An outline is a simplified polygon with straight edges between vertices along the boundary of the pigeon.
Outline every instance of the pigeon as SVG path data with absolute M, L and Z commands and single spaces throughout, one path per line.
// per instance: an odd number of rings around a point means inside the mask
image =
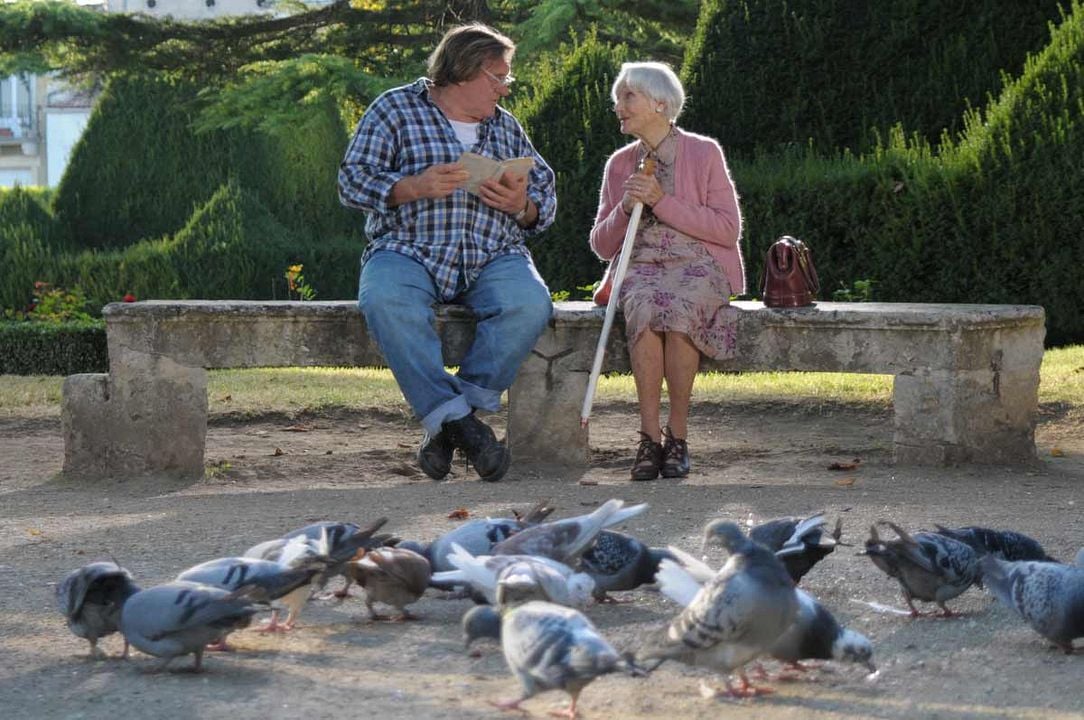
M 574 609 L 542 601 L 532 601 L 513 607 L 504 606 L 501 615 L 501 646 L 509 669 L 520 681 L 522 692 L 518 698 L 492 703 L 497 707 L 507 710 L 519 710 L 521 703 L 542 691 L 560 689 L 571 697 L 570 706 L 560 714 L 573 720 L 577 715 L 577 703 L 582 690 L 598 677 L 615 672 L 625 672 L 633 676 L 644 676 L 643 671 L 616 651 L 583 614 Z
M 165 668 L 175 657 L 192 654 L 196 657 L 192 671 L 199 672 L 202 668 L 202 658 L 205 646 L 221 642 L 230 632 L 247 627 L 258 610 L 247 596 L 247 588 L 232 592 L 204 584 L 185 581 L 174 581 L 135 593 L 125 602 L 120 621 L 120 630 L 131 644 L 144 653 L 165 659 L 159 669 Z
M 465 648 L 473 657 L 481 654 L 470 650 L 473 643 L 483 639 L 493 639 L 500 643 L 501 635 L 501 615 L 495 608 L 489 605 L 476 605 L 466 612 L 461 621 Z
M 866 542 L 865 552 L 879 569 L 899 581 L 907 604 L 913 618 L 922 614 L 913 605 L 913 599 L 937 603 L 942 610 L 942 617 L 954 616 L 944 603 L 958 596 L 980 580 L 981 572 L 977 555 L 968 545 L 940 534 L 921 532 L 911 535 L 894 523 L 880 520 L 877 524 L 892 528 L 899 535 L 899 540 L 881 540 L 874 525 L 870 529 L 871 536 Z
M 429 584 L 431 573 L 429 561 L 421 555 L 411 550 L 397 547 L 383 547 L 368 551 L 359 559 L 355 560 L 348 565 L 348 576 L 365 589 L 365 605 L 372 620 L 385 619 L 374 611 L 373 604 L 378 602 L 394 606 L 400 613 L 392 618 L 393 622 L 416 618 L 406 610 L 406 606 L 416 601 L 423 595 Z
M 1084 636 L 1084 548 L 1072 566 L 1051 562 L 1031 561 L 1006 561 L 997 559 L 992 552 L 981 559 L 985 584 L 1001 603 L 1019 613 L 1034 630 L 1068 654 L 1074 653 L 1073 640 Z
M 249 586 L 249 598 L 254 602 L 268 603 L 279 600 L 288 608 L 287 621 L 281 625 L 277 624 L 277 610 L 270 624 L 261 629 L 267 631 L 292 629 L 311 592 L 311 584 L 315 576 L 325 570 L 329 561 L 326 555 L 313 554 L 308 539 L 300 536 L 290 539 L 276 561 L 242 557 L 228 557 L 211 560 L 187 569 L 177 576 L 176 580 L 200 583 L 231 591 Z
M 842 627 L 828 610 L 812 596 L 800 589 L 795 589 L 799 600 L 799 610 L 794 622 L 769 651 L 769 656 L 800 669 L 802 659 L 833 660 L 863 664 L 872 674 L 877 671 L 872 659 L 873 649 L 868 638 L 853 630 Z
M 129 598 L 140 590 L 127 570 L 112 562 L 102 561 L 88 564 L 71 572 L 56 588 L 56 600 L 61 612 L 65 615 L 69 629 L 77 636 L 89 640 L 91 658 L 102 659 L 106 654 L 97 645 L 99 639 L 118 631 L 122 607 Z M 122 656 L 127 659 L 129 647 L 126 639 Z
M 464 523 L 425 546 L 415 542 L 401 542 L 398 546 L 408 548 L 420 553 L 428 559 L 434 572 L 450 571 L 456 568 L 446 558 L 452 551 L 453 543 L 459 545 L 475 556 L 492 554 L 492 550 L 495 545 L 527 527 L 540 523 L 550 515 L 554 509 L 547 501 L 542 501 L 523 514 L 517 513 L 511 518 L 477 518 Z
M 767 654 L 800 670 L 802 659 L 831 659 L 863 664 L 873 673 L 876 669 L 872 659 L 873 650 L 868 638 L 853 630 L 842 628 L 828 610 L 812 596 L 796 588 L 799 605 L 798 612 L 793 623 L 779 638 Z M 661 591 L 671 599 L 683 606 L 689 605 L 700 589 L 714 574 L 709 566 L 677 548 L 670 547 L 672 558 L 661 561 L 658 576 Z
M 705 527 L 705 544 L 718 543 L 728 550 L 730 556 L 726 564 L 716 573 L 707 577 L 711 570 L 689 573 L 681 593 L 668 585 L 666 568 L 677 564 L 667 559 L 660 563 L 660 590 L 669 597 L 680 597 L 688 602 L 683 611 L 664 628 L 648 636 L 637 654 L 637 662 L 672 659 L 691 665 L 710 668 L 728 675 L 736 670 L 742 685 L 735 689 L 728 676 L 724 678 L 725 694 L 734 697 L 744 697 L 771 690 L 751 686 L 743 670 L 745 664 L 770 650 L 795 619 L 799 603 L 794 585 L 782 563 L 771 551 L 746 537 L 736 524 L 716 519 Z M 706 578 L 703 587 L 698 587 L 700 578 Z
M 353 523 L 326 521 L 311 524 L 291 531 L 279 538 L 261 543 L 246 550 L 243 556 L 276 561 L 285 547 L 293 538 L 302 537 L 311 541 L 314 554 L 328 558 L 328 568 L 315 581 L 323 588 L 332 577 L 341 576 L 346 579 L 346 586 L 334 594 L 342 599 L 347 596 L 351 580 L 347 575 L 347 565 L 361 549 L 370 549 L 382 546 L 389 542 L 396 542 L 397 538 L 387 534 L 376 535 L 377 531 L 387 522 L 387 518 L 381 517 L 364 529 Z
M 606 594 L 609 592 L 632 590 L 644 584 L 653 583 L 661 559 L 673 557 L 666 549 L 649 547 L 634 537 L 616 531 L 604 530 L 599 534 L 591 548 L 582 555 L 580 568 L 593 578 L 595 585 L 594 597 L 597 603 L 618 602 Z
M 992 554 L 999 559 L 1010 561 L 1027 561 L 1058 562 L 1054 558 L 1050 557 L 1036 540 L 1015 531 L 1003 531 L 974 526 L 970 526 L 952 530 L 936 524 L 937 533 L 964 543 L 971 547 L 978 555 Z
M 752 527 L 749 532 L 750 538 L 771 550 L 780 558 L 795 584 L 819 562 L 834 551 L 840 540 L 842 532 L 842 519 L 838 519 L 832 534 L 827 533 L 825 517 L 822 512 L 806 518 L 782 518 L 769 521 Z
M 610 499 L 590 514 L 571 518 L 543 523 L 527 528 L 494 546 L 492 555 L 529 555 L 547 557 L 574 567 L 583 553 L 587 551 L 602 530 L 621 523 L 646 511 L 648 507 L 646 503 L 628 507 L 619 499 Z
M 434 574 L 434 579 L 441 584 L 467 584 L 480 593 L 489 604 L 496 604 L 498 583 L 502 573 L 515 567 L 517 598 L 533 592 L 533 599 L 540 599 L 571 607 L 586 607 L 590 601 L 595 588 L 594 581 L 589 574 L 576 572 L 565 564 L 548 558 L 525 555 L 495 555 L 475 557 L 457 544 L 453 544 L 453 551 L 447 558 L 458 570 Z

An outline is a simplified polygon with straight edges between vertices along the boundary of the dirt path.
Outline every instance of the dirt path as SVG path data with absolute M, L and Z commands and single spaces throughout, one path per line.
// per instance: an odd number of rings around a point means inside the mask
M 462 652 L 458 620 L 471 603 L 428 595 L 414 607 L 424 620 L 404 625 L 364 624 L 361 601 L 310 603 L 295 633 L 275 638 L 244 630 L 233 637 L 238 652 L 208 656 L 206 673 L 145 673 L 154 661 L 136 652 L 131 661 L 88 662 L 85 643 L 67 632 L 53 602 L 54 585 L 70 568 L 113 555 L 145 585 L 163 582 L 195 562 L 230 554 L 314 520 L 390 518 L 389 528 L 406 538 L 430 539 L 456 526 L 447 513 L 464 506 L 474 515 L 498 515 L 549 497 L 562 515 L 580 514 L 612 496 L 652 506 L 626 529 L 654 544 L 697 548 L 702 524 L 712 517 L 763 518 L 823 509 L 844 519 L 845 540 L 861 544 L 870 522 L 886 516 L 910 528 L 972 524 L 1014 528 L 1035 536 L 1055 556 L 1069 559 L 1084 542 L 1084 421 L 1049 410 L 1038 432 L 1040 461 L 1030 467 L 897 468 L 890 464 L 891 416 L 885 409 L 698 406 L 689 437 L 695 472 L 684 482 L 626 483 L 636 428 L 632 406 L 599 406 L 592 421 L 593 464 L 583 472 L 519 464 L 498 485 L 481 484 L 457 467 L 451 482 L 433 483 L 413 467 L 412 458 L 418 434 L 412 422 L 395 414 L 344 413 L 320 417 L 215 418 L 209 433 L 209 478 L 185 485 L 166 481 L 76 483 L 55 479 L 63 452 L 58 419 L 0 419 L 0 716 L 14 718 L 285 718 L 290 717 L 501 718 L 487 701 L 519 692 L 495 645 L 475 660 Z M 1084 718 L 1084 649 L 1070 657 L 1057 652 L 980 590 L 972 589 L 951 605 L 965 614 L 958 620 L 907 619 L 875 611 L 855 600 L 902 606 L 897 584 L 845 547 L 817 567 L 803 583 L 845 623 L 872 638 L 882 675 L 870 683 L 858 667 L 827 666 L 810 682 L 782 682 L 773 696 L 733 704 L 702 699 L 696 687 L 712 674 L 667 664 L 648 679 L 602 678 L 583 693 L 581 707 L 584 718 L 718 718 Z M 675 614 L 675 607 L 651 589 L 641 589 L 625 605 L 592 607 L 588 614 L 619 648 L 634 647 L 639 635 Z M 550 692 L 525 704 L 538 717 L 563 705 L 565 697 Z M 830 472 L 830 462 L 862 460 L 854 472 Z M 117 653 L 121 641 L 114 635 L 103 646 Z

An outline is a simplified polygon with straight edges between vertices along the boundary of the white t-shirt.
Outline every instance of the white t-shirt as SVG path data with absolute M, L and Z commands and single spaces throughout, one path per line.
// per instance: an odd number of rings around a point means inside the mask
M 458 140 L 468 149 L 477 144 L 478 140 L 479 123 L 465 122 L 449 119 Z

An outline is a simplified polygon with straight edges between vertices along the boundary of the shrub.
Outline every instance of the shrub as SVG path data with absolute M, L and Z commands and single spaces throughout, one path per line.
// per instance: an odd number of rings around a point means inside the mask
M 336 108 L 329 102 L 310 105 L 304 123 L 270 134 L 236 128 L 197 134 L 192 128 L 198 117 L 197 87 L 178 80 L 147 76 L 113 78 L 99 101 L 54 197 L 54 211 L 64 234 L 83 248 L 119 249 L 146 239 L 179 232 L 192 214 L 224 183 L 235 182 L 254 193 L 287 227 L 315 237 L 360 231 L 354 218 L 338 204 L 335 188 L 337 168 L 346 144 L 345 131 Z
M 536 94 L 514 108 L 536 147 L 557 174 L 558 212 L 556 222 L 531 246 L 536 264 L 552 290 L 567 290 L 599 280 L 603 266 L 588 247 L 588 236 L 595 217 L 605 161 L 613 151 L 625 144 L 612 111 L 610 89 L 628 50 L 623 46 L 609 47 L 590 34 L 583 42 L 565 49 L 555 67 L 541 69 L 535 80 Z
M 1013 76 L 1021 72 L 1027 53 L 1040 48 L 1046 40 L 1048 23 L 1059 18 L 1059 0 L 1038 0 L 1026 4 L 1013 0 L 982 0 L 948 5 L 924 0 L 901 0 L 890 3 L 868 0 L 705 0 L 694 35 L 687 48 L 682 77 L 690 98 L 686 126 L 717 138 L 734 158 L 750 158 L 757 147 L 775 149 L 790 144 L 812 144 L 819 152 L 831 154 L 845 147 L 858 152 L 870 149 L 897 122 L 931 142 L 963 130 L 962 114 L 999 90 L 1003 72 Z
M 108 368 L 108 355 L 104 322 L 99 320 L 57 323 L 17 321 L 13 322 L 0 322 L 0 344 L 5 350 L 0 356 L 0 374 L 29 375 L 33 374 L 56 375 L 67 375 L 90 372 L 106 372 Z

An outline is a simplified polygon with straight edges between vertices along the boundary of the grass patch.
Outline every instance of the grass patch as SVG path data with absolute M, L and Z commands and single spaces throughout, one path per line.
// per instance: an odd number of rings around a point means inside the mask
M 209 372 L 208 396 L 211 413 L 230 412 L 246 413 L 320 411 L 338 408 L 372 408 L 408 412 L 407 406 L 389 370 L 368 368 L 267 368 L 235 370 L 218 370 Z M 694 401 L 725 404 L 741 402 L 828 403 L 887 406 L 891 402 L 892 376 L 831 373 L 702 373 L 694 387 Z M 1084 408 L 1084 344 L 1045 351 L 1041 372 L 1039 403 L 1069 408 Z M 22 376 L 0 375 L 0 417 L 59 415 L 63 378 L 52 376 Z M 635 402 L 636 396 L 632 375 L 614 375 L 599 379 L 598 402 Z

